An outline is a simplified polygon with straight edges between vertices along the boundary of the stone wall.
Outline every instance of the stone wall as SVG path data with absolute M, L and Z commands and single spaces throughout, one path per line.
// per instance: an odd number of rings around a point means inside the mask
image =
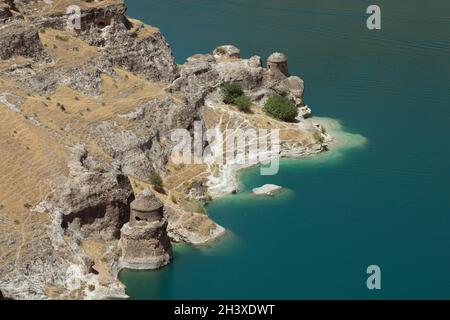
M 137 226 L 130 227 L 128 223 L 124 225 L 121 231 L 121 236 L 120 245 L 122 249 L 121 266 L 125 268 L 138 269 L 157 269 L 168 264 L 171 260 L 172 256 L 172 249 L 170 240 L 167 234 L 167 222 L 164 218 L 163 220 L 150 223 L 143 223 Z

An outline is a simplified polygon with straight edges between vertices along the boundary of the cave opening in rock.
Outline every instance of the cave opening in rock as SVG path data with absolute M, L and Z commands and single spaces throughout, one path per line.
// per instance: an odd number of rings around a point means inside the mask
M 144 218 L 141 218 L 137 216 L 135 217 L 136 221 L 140 222 L 138 221 L 144 221 L 148 222 L 148 219 Z
M 89 272 L 95 275 L 98 275 L 99 273 L 95 268 L 94 266 L 91 266 L 89 270 Z
M 130 199 L 125 203 L 118 201 L 104 202 L 88 207 L 82 209 L 63 216 L 63 220 L 61 222 L 61 226 L 64 231 L 69 233 L 77 232 L 81 232 L 86 236 L 101 233 L 102 238 L 107 239 L 120 239 L 120 229 L 130 218 L 130 210 L 129 203 Z
M 100 18 L 96 19 L 95 23 L 98 28 L 103 29 L 107 26 L 109 26 L 111 24 L 111 20 L 108 18 Z

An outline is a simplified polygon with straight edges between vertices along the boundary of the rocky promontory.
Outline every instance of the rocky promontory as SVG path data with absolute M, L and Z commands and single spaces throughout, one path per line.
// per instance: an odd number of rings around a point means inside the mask
M 231 45 L 221 46 L 209 54 L 195 54 L 182 65 L 176 64 L 170 47 L 158 29 L 126 16 L 126 7 L 121 0 L 88 1 L 78 0 L 44 1 L 2 0 L 0 5 L 0 148 L 2 155 L 0 190 L 0 295 L 15 299 L 91 299 L 125 297 L 125 287 L 116 279 L 121 267 L 158 268 L 169 262 L 171 255 L 170 241 L 202 244 L 212 241 L 225 234 L 225 230 L 208 217 L 204 204 L 212 198 L 236 190 L 235 172 L 246 165 L 198 163 L 174 164 L 170 156 L 175 145 L 171 138 L 172 131 L 182 129 L 192 132 L 197 121 L 203 129 L 216 128 L 220 131 L 237 128 L 281 128 L 281 156 L 301 156 L 323 152 L 332 138 L 308 118 L 311 112 L 304 102 L 304 83 L 300 78 L 289 74 L 286 56 L 276 54 L 265 67 L 261 57 L 241 58 L 239 49 Z M 262 105 L 274 94 L 286 97 L 302 111 L 296 122 L 286 123 L 269 117 L 261 111 Z M 251 101 L 251 113 L 244 113 L 223 102 L 221 87 L 226 82 L 238 83 Z M 80 9 L 80 28 L 69 27 L 67 8 L 74 5 Z M 144 190 L 151 190 L 152 200 L 139 201 Z M 149 216 L 137 216 L 133 208 L 140 212 L 150 212 Z M 160 184 L 151 180 L 153 176 L 160 176 Z M 152 208 L 159 201 L 162 207 Z

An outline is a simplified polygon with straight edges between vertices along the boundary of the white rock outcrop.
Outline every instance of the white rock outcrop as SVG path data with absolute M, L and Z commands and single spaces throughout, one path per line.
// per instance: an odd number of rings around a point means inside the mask
M 271 184 L 266 184 L 260 187 L 252 189 L 253 194 L 257 195 L 274 196 L 275 193 L 281 191 L 282 187 L 277 185 Z

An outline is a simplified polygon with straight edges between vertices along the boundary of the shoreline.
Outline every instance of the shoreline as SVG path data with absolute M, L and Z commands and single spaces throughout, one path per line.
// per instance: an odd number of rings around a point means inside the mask
M 341 151 L 347 149 L 364 146 L 367 142 L 367 138 L 359 134 L 351 133 L 345 130 L 340 120 L 324 117 L 312 117 L 311 120 L 320 124 L 327 128 L 327 132 L 330 137 L 326 144 L 329 148 L 321 150 L 307 149 L 311 152 L 305 152 L 295 155 L 295 152 L 285 152 L 288 150 L 283 150 L 280 159 L 280 171 L 282 162 L 288 160 L 292 160 L 299 161 L 310 158 L 318 159 L 323 156 L 335 153 L 339 156 Z M 235 189 L 238 193 L 242 190 L 244 186 L 241 180 L 242 175 L 247 171 L 262 165 L 259 162 L 254 164 L 230 166 L 228 168 L 228 174 L 232 177 L 228 181 L 227 190 Z M 190 248 L 212 247 L 216 247 L 217 242 L 222 240 L 230 234 L 228 229 L 224 228 L 223 232 L 216 237 L 204 243 L 199 244 L 189 243 L 179 243 Z M 116 274 L 116 280 L 125 286 L 126 293 L 126 283 L 121 281 L 118 276 L 122 270 L 143 272 L 144 271 L 157 271 L 161 269 L 153 270 L 131 269 L 122 266 Z M 232 196 L 233 192 L 224 192 L 216 195 L 208 205 L 226 196 Z M 256 197 L 251 201 L 259 201 Z M 330 161 L 328 159 L 324 161 Z
M 346 149 L 362 146 L 367 143 L 367 138 L 362 135 L 345 131 L 341 121 L 337 119 L 325 117 L 311 117 L 308 120 L 321 125 L 327 129 L 327 134 L 329 137 L 324 144 L 327 148 L 323 149 L 319 149 L 312 147 L 300 148 L 287 150 L 282 150 L 279 158 L 280 164 L 284 160 L 299 160 L 333 154 Z M 253 164 L 224 165 L 224 170 L 228 179 L 213 187 L 218 188 L 223 185 L 225 185 L 222 192 L 217 192 L 211 193 L 212 201 L 217 200 L 225 196 L 239 192 L 241 186 L 240 177 L 245 171 L 262 165 L 261 161 Z M 277 157 L 272 157 L 271 160 L 277 159 Z

